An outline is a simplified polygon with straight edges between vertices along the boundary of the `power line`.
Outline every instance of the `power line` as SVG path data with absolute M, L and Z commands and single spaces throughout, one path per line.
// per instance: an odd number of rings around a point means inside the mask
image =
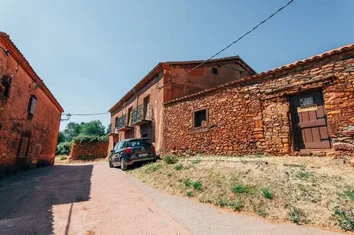
M 264 20 L 262 21 L 250 30 L 248 31 L 240 37 L 222 49 L 210 57 L 188 71 L 181 75 L 175 78 L 172 78 L 171 80 L 159 87 L 159 89 L 161 89 L 167 84 L 188 74 L 201 66 L 217 56 L 229 48 L 234 44 L 241 40 L 246 36 L 255 30 L 260 26 L 269 20 L 273 17 L 278 13 L 291 4 L 294 0 L 290 0 L 289 2 L 280 8 Z
M 64 113 L 61 115 L 74 116 L 93 116 L 102 115 L 109 114 L 109 112 L 106 112 L 102 113 Z

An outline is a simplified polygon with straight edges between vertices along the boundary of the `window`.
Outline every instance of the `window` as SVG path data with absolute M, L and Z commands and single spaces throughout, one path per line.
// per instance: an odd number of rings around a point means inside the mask
M 3 96 L 7 98 L 9 97 L 9 93 L 11 82 L 11 78 L 7 76 L 3 76 L 0 83 L 0 94 L 1 92 Z
M 36 106 L 37 102 L 37 98 L 33 95 L 32 94 L 29 101 L 28 110 L 28 119 L 32 119 L 34 114 L 35 114 Z
M 116 117 L 115 120 L 115 127 L 118 127 L 118 117 Z
M 127 144 L 128 147 L 132 147 L 145 146 L 151 146 L 151 143 L 149 141 L 145 140 L 130 140 L 132 141 L 128 141 Z
M 128 110 L 128 120 L 127 125 L 130 126 L 131 126 L 132 122 L 131 124 L 132 120 L 132 108 L 134 107 L 130 107 Z
M 194 114 L 194 127 L 199 127 L 203 126 L 204 125 L 202 124 L 207 122 L 207 110 L 205 109 L 203 110 L 195 111 Z
M 213 67 L 212 70 L 212 74 L 217 75 L 218 73 L 218 69 Z

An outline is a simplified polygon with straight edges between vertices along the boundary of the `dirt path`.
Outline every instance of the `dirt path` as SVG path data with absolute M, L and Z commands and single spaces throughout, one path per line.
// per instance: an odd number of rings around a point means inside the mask
M 137 180 L 133 176 L 125 174 L 118 169 L 109 169 L 107 164 L 95 164 L 93 165 L 62 165 L 29 171 L 0 181 L 0 234 L 107 234 L 245 234 L 324 234 L 336 234 L 327 231 L 290 224 L 273 224 L 255 217 L 246 216 L 221 210 L 212 206 L 199 203 L 188 199 L 170 195 L 164 192 L 155 190 Z

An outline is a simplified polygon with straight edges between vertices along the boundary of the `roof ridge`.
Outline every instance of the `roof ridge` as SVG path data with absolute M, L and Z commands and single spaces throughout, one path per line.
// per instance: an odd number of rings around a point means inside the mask
M 6 48 L 8 51 L 17 62 L 29 76 L 33 81 L 38 82 L 40 86 L 45 94 L 55 105 L 59 110 L 59 111 L 63 112 L 64 111 L 62 107 L 40 77 L 38 75 L 32 67 L 31 65 L 22 53 L 11 39 L 9 35 L 5 33 L 0 31 L 0 39 L 1 41 L 1 38 L 8 48 Z
M 216 87 L 211 88 L 188 95 L 168 101 L 163 104 L 169 104 L 184 100 L 189 98 L 193 98 L 203 94 L 211 92 L 226 87 L 233 85 L 238 84 L 252 80 L 258 79 L 264 76 L 267 76 L 274 73 L 289 69 L 291 69 L 301 64 L 305 64 L 310 63 L 314 61 L 323 59 L 330 56 L 354 49 L 354 42 L 353 44 L 349 44 L 330 50 L 329 50 L 317 55 L 308 57 L 302 60 L 296 61 L 295 62 L 278 67 L 250 76 L 237 80 L 232 81 L 225 84 L 220 85 Z

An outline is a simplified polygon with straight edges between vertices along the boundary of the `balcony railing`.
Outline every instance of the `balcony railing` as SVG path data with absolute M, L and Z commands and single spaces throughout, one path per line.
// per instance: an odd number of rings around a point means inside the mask
M 142 105 L 144 104 L 140 105 L 136 108 L 132 110 L 131 123 L 132 125 L 136 126 L 143 125 L 152 121 L 152 109 L 152 105 L 148 104 L 149 105 Z
M 127 124 L 127 119 L 125 114 L 123 115 L 117 119 L 115 130 L 119 131 L 123 131 L 128 130 L 133 128 L 129 126 Z

